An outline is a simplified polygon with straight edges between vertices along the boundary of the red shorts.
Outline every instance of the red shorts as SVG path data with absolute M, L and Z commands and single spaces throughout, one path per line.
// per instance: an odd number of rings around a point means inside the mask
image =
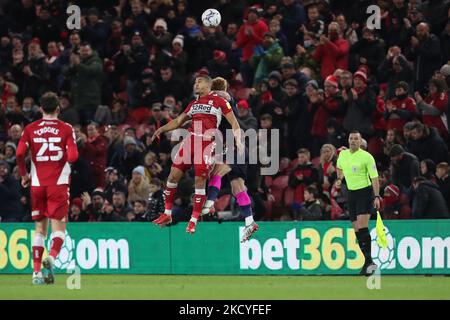
M 63 221 L 67 221 L 67 219 L 69 208 L 69 185 L 57 185 L 55 186 L 31 186 L 31 197 L 32 219 L 35 220 L 40 220 L 45 217 L 52 219 Z
M 215 141 L 203 140 L 202 137 L 191 135 L 182 142 L 178 151 L 174 159 L 172 167 L 177 168 L 184 172 L 194 166 L 195 176 L 207 178 L 214 163 L 214 157 Z

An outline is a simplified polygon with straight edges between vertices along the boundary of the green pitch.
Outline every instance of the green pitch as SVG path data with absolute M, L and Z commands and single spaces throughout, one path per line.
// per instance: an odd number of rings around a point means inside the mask
M 31 275 L 0 275 L 0 299 L 450 299 L 450 277 L 436 276 L 431 277 L 419 276 L 381 276 L 381 290 L 368 290 L 366 284 L 367 278 L 354 276 L 186 276 L 178 275 L 174 276 L 160 275 L 81 275 L 81 290 L 69 290 L 66 286 L 67 275 L 56 275 L 56 285 L 31 286 Z

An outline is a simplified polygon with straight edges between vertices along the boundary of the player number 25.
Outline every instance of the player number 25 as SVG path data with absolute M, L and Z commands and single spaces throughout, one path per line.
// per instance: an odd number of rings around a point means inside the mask
M 47 139 L 45 138 L 35 138 L 32 140 L 36 143 L 42 143 L 42 145 L 39 150 L 36 156 L 36 161 L 58 161 L 62 158 L 63 154 L 61 147 L 53 144 L 62 142 L 60 137 L 51 137 Z M 51 154 L 47 153 L 51 152 Z M 43 155 L 46 154 L 48 155 Z

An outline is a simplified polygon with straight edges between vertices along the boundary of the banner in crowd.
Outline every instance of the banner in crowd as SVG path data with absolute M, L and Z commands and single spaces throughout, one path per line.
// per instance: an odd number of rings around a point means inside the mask
M 322 222 L 261 222 L 259 230 L 250 241 L 240 244 L 240 238 L 244 224 L 232 222 L 219 224 L 214 222 L 200 223 L 194 235 L 186 234 L 184 223 L 161 229 L 149 223 L 69 223 L 64 245 L 56 261 L 56 272 L 64 272 L 78 266 L 82 273 L 101 274 L 282 274 L 290 275 L 345 274 L 357 274 L 363 265 L 363 258 L 350 223 L 345 221 L 326 221 Z M 388 243 L 387 248 L 380 248 L 376 242 L 375 221 L 371 222 L 372 250 L 373 259 L 380 266 L 382 274 L 450 274 L 450 220 L 419 220 L 397 221 L 385 221 Z M 0 274 L 32 273 L 31 244 L 34 224 L 19 223 L 0 223 Z M 50 246 L 48 239 L 45 257 Z

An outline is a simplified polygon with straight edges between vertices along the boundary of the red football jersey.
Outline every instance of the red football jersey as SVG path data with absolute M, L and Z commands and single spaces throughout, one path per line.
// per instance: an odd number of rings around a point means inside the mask
M 203 133 L 210 129 L 217 129 L 221 121 L 222 114 L 226 115 L 227 114 L 232 111 L 231 105 L 224 99 L 215 93 L 211 93 L 203 97 L 199 97 L 188 105 L 184 111 L 187 114 L 192 117 L 192 124 L 188 131 L 199 133 Z M 200 129 L 201 127 L 201 132 L 196 132 Z
M 18 145 L 17 152 L 17 162 L 21 176 L 27 175 L 27 171 L 25 163 L 25 156 L 28 148 L 30 149 L 31 157 L 31 166 L 30 170 L 31 180 L 31 186 L 51 186 L 69 184 L 71 170 L 69 163 L 77 160 L 78 156 L 78 150 L 75 141 L 75 134 L 71 125 L 57 119 L 46 119 L 42 118 L 26 126 Z

